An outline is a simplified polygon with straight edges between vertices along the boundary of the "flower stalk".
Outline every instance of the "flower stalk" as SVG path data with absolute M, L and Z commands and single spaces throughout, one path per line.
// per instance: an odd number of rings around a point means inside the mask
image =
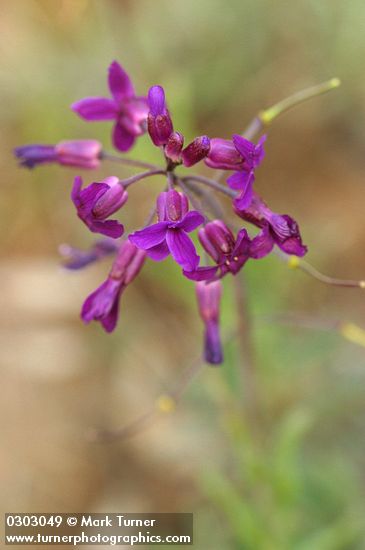
M 320 282 L 327 285 L 340 287 L 351 288 L 356 288 L 365 289 L 365 280 L 352 280 L 336 278 L 330 276 L 322 273 L 309 263 L 305 260 L 296 256 L 289 256 L 282 254 L 278 252 L 277 255 L 282 259 L 287 262 L 287 265 L 292 269 L 299 269 Z

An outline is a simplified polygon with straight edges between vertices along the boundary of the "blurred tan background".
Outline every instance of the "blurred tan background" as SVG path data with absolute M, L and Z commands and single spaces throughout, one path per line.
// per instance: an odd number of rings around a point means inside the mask
M 140 95 L 157 82 L 165 87 L 176 127 L 188 138 L 201 134 L 228 137 L 244 128 L 257 111 L 298 90 L 338 75 L 343 83 L 341 89 L 297 107 L 277 120 L 269 130 L 266 159 L 258 175 L 257 188 L 275 211 L 292 214 L 299 222 L 310 262 L 336 277 L 365 279 L 365 156 L 365 78 L 365 3 L 361 0 L 300 0 L 296 2 L 261 0 L 174 0 L 4 0 L 0 1 L 1 192 L 1 275 L 0 340 L 2 395 L 0 402 L 1 453 L 0 458 L 1 505 L 4 511 L 194 512 L 197 549 L 309 550 L 364 549 L 364 424 L 365 350 L 334 333 L 266 323 L 263 318 L 289 311 L 321 319 L 349 320 L 365 328 L 365 298 L 360 290 L 328 288 L 298 272 L 290 271 L 274 257 L 247 265 L 248 293 L 253 322 L 257 380 L 265 419 L 257 442 L 241 409 L 244 397 L 235 381 L 242 364 L 234 341 L 228 341 L 223 369 L 205 368 L 187 392 L 177 410 L 134 439 L 106 444 L 91 443 L 86 436 L 90 428 L 121 427 L 153 405 L 157 397 L 170 389 L 201 353 L 201 328 L 195 307 L 192 283 L 182 280 L 178 268 L 169 260 L 162 264 L 149 263 L 123 297 L 120 324 L 113 335 L 106 335 L 96 323 L 85 327 L 78 318 L 83 298 L 101 283 L 109 268 L 108 260 L 79 273 L 69 273 L 61 268 L 57 250 L 62 241 L 86 248 L 93 238 L 76 218 L 69 194 L 75 170 L 50 166 L 28 171 L 18 168 L 11 152 L 15 146 L 30 143 L 51 143 L 70 138 L 97 138 L 111 151 L 109 123 L 85 123 L 69 110 L 70 103 L 85 96 L 106 94 L 106 67 L 115 58 L 128 70 Z M 157 186 L 151 179 L 135 190 L 123 214 L 128 231 L 144 221 Z M 231 281 L 226 280 L 222 331 L 228 340 L 236 321 Z M 131 155 L 157 162 L 158 156 L 145 135 Z M 97 178 L 132 173 L 107 163 L 98 171 Z M 92 181 L 96 175 L 85 172 L 85 180 Z

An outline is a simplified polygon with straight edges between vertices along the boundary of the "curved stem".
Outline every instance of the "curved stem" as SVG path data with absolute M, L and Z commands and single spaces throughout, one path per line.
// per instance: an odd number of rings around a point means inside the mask
M 302 90 L 293 94 L 270 107 L 259 112 L 253 119 L 242 133 L 242 136 L 247 139 L 251 140 L 267 126 L 271 124 L 278 116 L 292 108 L 310 99 L 328 92 L 340 86 L 341 83 L 339 78 L 333 78 L 327 81 Z M 216 173 L 215 180 L 220 182 L 226 171 L 221 170 Z
M 338 78 L 333 78 L 320 84 L 318 84 L 304 89 L 291 95 L 268 108 L 259 112 L 258 114 L 251 122 L 241 135 L 247 139 L 251 139 L 261 131 L 280 115 L 292 108 L 308 100 L 328 92 L 338 87 L 341 83 Z
M 175 182 L 175 176 L 172 171 L 171 172 L 170 170 L 166 172 L 167 177 L 168 189 L 171 190 L 174 188 Z
M 118 163 L 128 166 L 151 169 L 156 169 L 163 170 L 163 167 L 149 163 L 137 160 L 117 156 L 103 151 L 100 158 L 103 160 L 107 160 Z
M 328 92 L 340 86 L 341 82 L 339 78 L 333 78 L 317 85 L 315 85 L 307 88 L 293 94 L 270 107 L 260 112 L 258 116 L 263 126 L 270 124 L 273 120 L 283 113 L 296 106 L 310 99 Z
M 195 181 L 203 184 L 207 186 L 232 198 L 234 198 L 238 195 L 235 191 L 218 183 L 218 182 L 206 177 L 197 175 L 192 175 L 181 178 L 184 181 Z
M 159 170 L 151 170 L 141 173 L 135 175 L 120 181 L 124 188 L 126 188 L 138 181 L 151 176 L 158 175 L 166 174 L 166 171 L 162 169 L 157 169 Z
M 322 273 L 309 263 L 305 260 L 296 256 L 289 256 L 284 253 L 280 252 L 275 253 L 288 264 L 293 269 L 297 268 L 301 270 L 317 280 L 325 284 L 333 286 L 352 288 L 358 288 L 365 289 L 365 280 L 351 280 L 336 278 L 327 275 Z

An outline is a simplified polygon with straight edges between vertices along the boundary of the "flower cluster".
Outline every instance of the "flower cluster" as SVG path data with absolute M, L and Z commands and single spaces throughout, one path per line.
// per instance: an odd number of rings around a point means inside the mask
M 112 142 L 115 148 L 124 153 L 132 148 L 138 138 L 147 133 L 153 145 L 160 149 L 163 157 L 163 166 L 159 167 L 147 163 L 108 154 L 97 140 L 76 140 L 62 141 L 56 145 L 28 145 L 14 149 L 21 166 L 29 168 L 42 164 L 51 163 L 83 169 L 97 169 L 102 161 L 106 159 L 131 166 L 139 166 L 148 169 L 126 179 L 110 176 L 100 181 L 94 181 L 84 187 L 80 175 L 74 178 L 71 196 L 77 215 L 91 232 L 103 235 L 104 239 L 94 243 L 85 251 L 63 244 L 60 249 L 66 269 L 78 270 L 109 255 L 115 257 L 107 279 L 84 302 L 81 313 L 84 322 L 99 321 L 107 332 L 113 331 L 118 321 L 120 299 L 125 289 L 137 277 L 147 258 L 160 262 L 170 255 L 187 279 L 195 281 L 198 309 L 204 325 L 204 359 L 213 366 L 222 363 L 223 356 L 219 325 L 220 305 L 222 286 L 220 279 L 228 275 L 237 275 L 247 262 L 265 257 L 277 246 L 286 254 L 302 256 L 308 251 L 302 242 L 298 225 L 291 216 L 273 212 L 259 196 L 254 188 L 257 169 L 263 161 L 266 136 L 262 135 L 256 144 L 239 134 L 234 134 L 231 139 L 213 138 L 203 135 L 193 139 L 185 147 L 183 134 L 175 130 L 167 104 L 164 89 L 160 86 L 152 86 L 144 96 L 137 96 L 130 78 L 122 67 L 115 61 L 109 66 L 108 81 L 111 97 L 88 97 L 73 104 L 71 109 L 87 121 L 113 120 Z M 147 177 L 158 175 L 164 180 L 164 189 L 157 193 L 155 207 L 144 227 L 124 236 L 124 226 L 119 220 L 110 218 L 122 209 L 128 199 L 128 187 Z M 181 164 L 188 169 L 201 161 L 214 172 L 212 178 L 194 174 L 180 175 L 178 168 Z M 231 214 L 224 219 L 223 209 L 216 209 L 218 194 L 227 195 L 232 199 Z M 255 233 L 251 236 L 240 220 L 255 227 Z M 226 186 L 218 180 L 227 173 Z M 195 243 L 190 234 L 197 230 L 197 239 Z M 196 247 L 197 241 L 203 254 L 201 259 Z

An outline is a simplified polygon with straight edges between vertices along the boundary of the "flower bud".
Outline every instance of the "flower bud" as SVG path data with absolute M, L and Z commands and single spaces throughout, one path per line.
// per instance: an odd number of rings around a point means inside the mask
M 192 166 L 200 161 L 208 155 L 210 148 L 210 139 L 206 136 L 201 136 L 194 139 L 182 152 L 182 158 L 184 166 L 188 167 Z
M 184 136 L 178 132 L 173 132 L 170 136 L 165 147 L 165 153 L 166 157 L 172 161 L 172 162 L 177 163 L 181 162 L 181 153 L 184 143 Z
M 165 145 L 167 143 L 168 139 L 173 131 L 173 126 L 171 118 L 166 107 L 164 89 L 160 86 L 152 86 L 148 93 L 148 102 L 150 110 L 148 116 L 148 131 L 153 143 L 157 146 Z

